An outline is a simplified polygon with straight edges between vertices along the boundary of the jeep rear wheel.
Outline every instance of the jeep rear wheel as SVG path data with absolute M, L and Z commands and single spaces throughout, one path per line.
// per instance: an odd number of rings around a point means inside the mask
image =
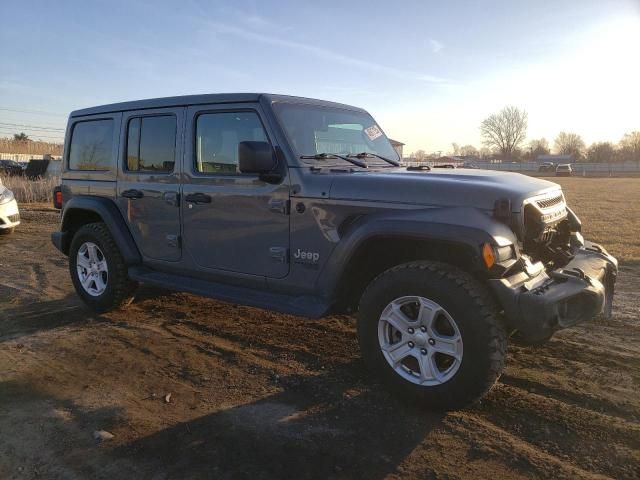
M 416 400 L 433 409 L 446 410 L 465 407 L 478 401 L 493 385 L 503 370 L 506 347 L 506 334 L 497 317 L 496 305 L 484 287 L 470 275 L 454 267 L 441 263 L 424 261 L 404 264 L 389 269 L 374 280 L 362 296 L 358 319 L 358 335 L 363 356 L 367 364 L 386 385 L 406 398 Z
M 71 277 L 76 291 L 88 307 L 99 313 L 108 311 L 119 307 L 133 292 L 137 285 L 127 277 L 127 268 L 121 255 L 108 229 L 104 223 L 92 223 L 83 226 L 74 234 L 69 253 L 69 265 Z

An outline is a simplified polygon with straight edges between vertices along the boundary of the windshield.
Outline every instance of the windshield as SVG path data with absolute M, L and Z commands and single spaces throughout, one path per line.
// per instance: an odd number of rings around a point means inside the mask
M 372 117 L 367 113 L 344 109 L 314 105 L 282 103 L 275 103 L 274 108 L 294 149 L 299 156 L 312 156 L 324 153 L 328 154 L 355 155 L 365 152 L 396 160 L 399 156 Z M 367 164 L 386 163 L 374 158 L 367 158 Z

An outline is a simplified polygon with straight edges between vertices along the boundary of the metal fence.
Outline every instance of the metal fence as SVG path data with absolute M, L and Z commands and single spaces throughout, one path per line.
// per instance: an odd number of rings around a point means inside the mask
M 56 155 L 28 154 L 4 153 L 0 152 L 0 160 L 12 160 L 23 163 L 28 163 L 32 159 L 40 160 L 47 158 L 54 160 L 60 160 L 62 156 Z
M 579 162 L 571 164 L 574 176 L 602 176 L 629 175 L 640 174 L 640 162 L 597 163 L 588 163 Z M 490 163 L 475 163 L 476 168 L 527 173 L 539 173 L 554 174 L 554 171 L 540 171 L 540 164 L 534 162 L 512 163 Z
M 599 176 L 632 175 L 640 175 L 640 161 L 638 162 L 596 163 L 577 162 L 571 164 L 574 176 Z M 530 174 L 542 174 L 551 175 L 555 174 L 555 170 L 547 171 L 540 171 L 541 164 L 536 162 L 472 162 L 472 168 L 504 171 L 519 172 Z M 406 158 L 402 162 L 407 165 L 426 165 L 430 166 L 448 164 L 454 165 L 457 168 L 463 167 L 463 163 L 456 162 L 426 161 L 419 162 L 414 159 Z

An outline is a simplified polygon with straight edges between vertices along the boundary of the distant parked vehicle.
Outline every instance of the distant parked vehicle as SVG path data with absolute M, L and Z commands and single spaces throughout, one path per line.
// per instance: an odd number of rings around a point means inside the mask
M 462 166 L 461 168 L 466 168 L 475 169 L 480 168 L 473 162 L 469 161 L 465 161 Z
M 17 176 L 23 174 L 23 169 L 21 164 L 13 160 L 0 160 L 0 173 L 9 176 Z
M 17 204 L 13 192 L 4 186 L 0 179 L 0 234 L 11 233 L 20 222 L 20 218 Z
M 50 161 L 51 160 L 45 159 L 31 159 L 27 165 L 24 174 L 28 179 L 33 180 L 45 177 Z
M 542 164 L 538 167 L 538 172 L 555 172 L 556 170 L 556 165 L 552 162 L 546 162 Z
M 572 174 L 572 169 L 570 164 L 559 164 L 556 168 L 555 172 L 556 176 L 571 176 Z

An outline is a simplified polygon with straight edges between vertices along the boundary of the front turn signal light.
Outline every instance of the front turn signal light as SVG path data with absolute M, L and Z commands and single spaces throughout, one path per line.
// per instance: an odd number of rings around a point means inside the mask
M 496 262 L 496 258 L 494 250 L 492 246 L 488 243 L 484 243 L 482 250 L 483 259 L 487 268 L 491 268 Z

